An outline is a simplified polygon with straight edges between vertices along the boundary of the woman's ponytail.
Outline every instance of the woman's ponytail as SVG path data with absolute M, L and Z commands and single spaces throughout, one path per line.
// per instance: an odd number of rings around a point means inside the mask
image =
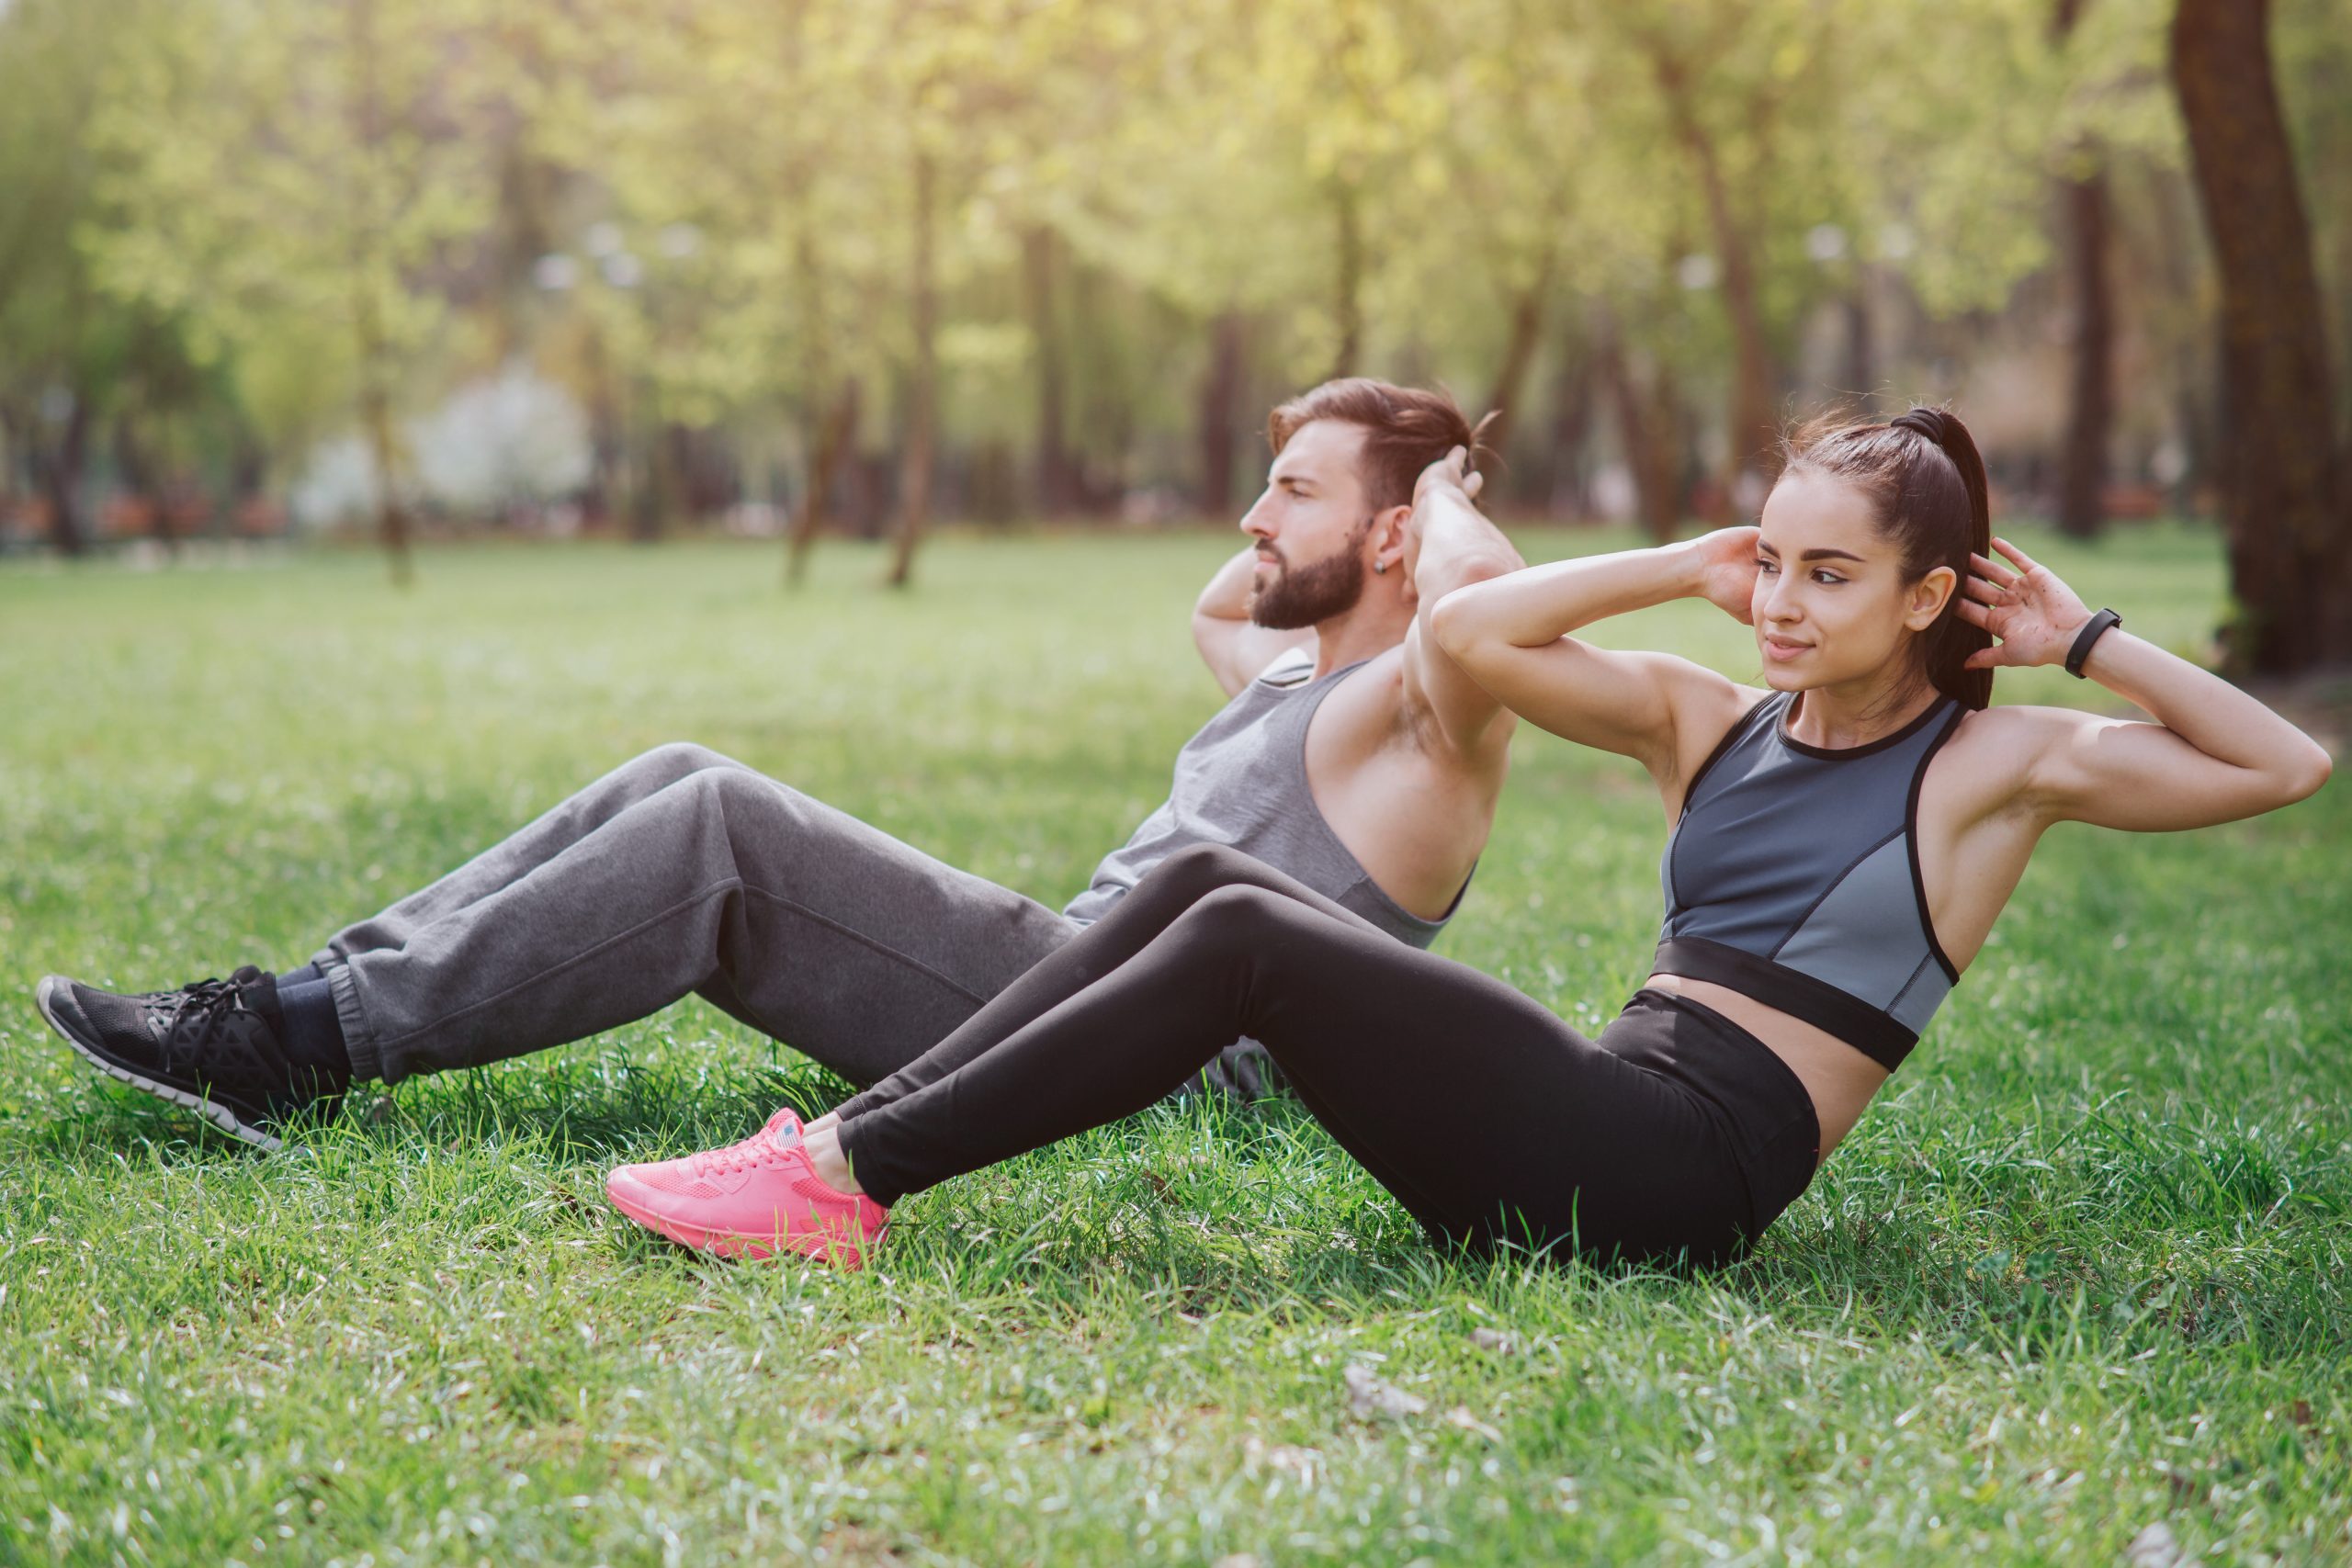
M 1965 661 L 1973 653 L 1993 646 L 1991 634 L 1957 613 L 1973 570 L 1965 552 L 1955 552 L 1945 563 L 1952 566 L 1957 576 L 1952 593 L 1938 621 L 1923 634 L 1926 671 L 1936 688 L 1973 710 L 1989 705 L 1993 678 L 1992 670 L 1968 668 Z M 1982 457 L 1963 422 L 1945 410 L 1921 407 L 1913 409 L 1891 422 L 1891 428 L 1912 430 L 1925 436 L 1939 448 L 1959 475 L 1967 501 L 1966 551 L 1989 558 L 1991 554 L 1988 487 Z

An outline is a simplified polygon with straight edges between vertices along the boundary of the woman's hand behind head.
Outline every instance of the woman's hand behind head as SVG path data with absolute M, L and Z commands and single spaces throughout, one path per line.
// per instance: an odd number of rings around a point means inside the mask
M 1743 525 L 1715 530 L 1690 542 L 1701 559 L 1700 594 L 1743 625 L 1753 625 L 1752 603 L 1758 570 L 1757 542 L 1760 533 L 1757 527 Z
M 1972 553 L 1972 571 L 1957 613 L 1967 621 L 1990 632 L 1996 640 L 1994 647 L 1976 651 L 1966 660 L 1968 668 L 2024 667 L 2063 664 L 2091 612 L 2056 575 L 2003 539 L 1996 538 L 1992 543 L 2007 563 Z

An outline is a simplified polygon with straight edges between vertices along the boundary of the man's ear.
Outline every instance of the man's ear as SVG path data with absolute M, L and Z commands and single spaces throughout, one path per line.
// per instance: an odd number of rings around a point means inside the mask
M 1938 566 L 1926 574 L 1907 593 L 1905 620 L 1906 626 L 1913 631 L 1923 631 L 1934 623 L 1944 608 L 1957 583 L 1957 573 L 1949 566 Z
M 1374 514 L 1372 535 L 1375 545 L 1374 564 L 1385 564 L 1389 572 L 1409 570 L 1411 563 L 1408 554 L 1411 539 L 1408 525 L 1413 512 L 1411 505 L 1398 505 Z

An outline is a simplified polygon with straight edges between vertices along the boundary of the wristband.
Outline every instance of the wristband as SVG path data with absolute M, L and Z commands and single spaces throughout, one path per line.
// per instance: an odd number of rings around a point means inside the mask
M 2085 679 L 2084 665 L 2094 645 L 2100 636 L 2121 622 L 2121 616 L 2110 608 L 2102 608 L 2087 621 L 2074 641 L 2064 661 L 2064 667 L 2067 672 L 2078 679 Z

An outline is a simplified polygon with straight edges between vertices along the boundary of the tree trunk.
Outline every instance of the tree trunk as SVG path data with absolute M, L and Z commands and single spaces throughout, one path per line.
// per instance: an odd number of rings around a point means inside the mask
M 391 418 L 387 316 L 369 267 L 384 225 L 372 208 L 359 214 L 347 259 L 354 295 L 354 325 L 361 381 L 361 415 L 375 466 L 379 532 L 387 553 L 392 584 L 404 589 L 414 581 L 406 513 L 398 497 L 399 452 Z M 385 139 L 379 93 L 373 0 L 356 0 L 346 12 L 348 58 L 356 73 L 356 130 L 364 156 L 374 157 Z M 372 182 L 354 182 L 354 193 L 366 196 Z
M 2352 657 L 2352 538 L 2340 486 L 2324 332 L 2312 242 L 2267 51 L 2268 0 L 2180 0 L 2171 28 L 2170 69 L 2189 141 L 2195 177 L 2221 278 L 2224 427 L 2220 467 L 2236 619 L 2228 631 L 2233 665 L 2246 671 L 2279 675 Z
M 665 424 L 658 394 L 646 380 L 632 401 L 635 419 L 626 440 L 632 450 L 629 536 L 633 542 L 650 545 L 662 539 L 669 486 L 663 435 Z
M 901 473 L 901 517 L 887 583 L 895 588 L 910 583 L 914 556 L 926 524 L 934 457 L 936 289 L 933 247 L 936 167 L 930 152 L 918 152 L 914 167 L 914 243 L 910 281 L 915 356 L 909 393 L 909 427 Z
M 146 459 L 130 408 L 118 409 L 111 424 L 110 439 L 118 485 L 121 491 L 149 508 L 148 525 L 155 541 L 168 552 L 175 550 L 176 542 L 174 525 L 158 477 Z
M 1736 359 L 1728 431 L 1729 468 L 1724 477 L 1726 504 L 1736 506 L 1738 478 L 1751 472 L 1769 481 L 1778 472 L 1779 430 L 1774 415 L 1774 370 L 1763 323 L 1759 290 L 1749 237 L 1734 211 L 1713 141 L 1697 118 L 1688 75 L 1680 62 L 1661 51 L 1653 57 L 1677 138 L 1693 161 L 1721 266 L 1724 298 L 1732 330 Z
M 857 384 L 854 377 L 832 391 L 832 348 L 824 288 L 824 275 L 817 254 L 813 220 L 804 208 L 797 215 L 794 249 L 794 272 L 803 307 L 800 319 L 805 335 L 802 367 L 804 442 L 810 463 L 802 504 L 787 528 L 785 586 L 795 589 L 805 581 L 809 557 L 825 520 L 842 444 L 855 429 Z M 806 6 L 796 4 L 791 8 L 790 57 L 797 81 L 800 33 Z M 808 179 L 806 168 L 796 170 L 796 194 Z
M 667 461 L 664 518 L 691 526 L 696 519 L 706 514 L 706 496 L 703 479 L 700 446 L 692 428 L 674 420 L 665 423 L 661 435 L 662 450 Z
M 1573 342 L 1566 344 L 1555 386 L 1547 511 L 1549 516 L 1580 522 L 1588 510 L 1582 455 L 1591 423 L 1594 402 L 1595 356 Z
M 398 452 L 389 400 L 377 367 L 371 361 L 363 372 L 362 417 L 375 468 L 377 511 L 379 536 L 387 553 L 393 585 L 405 588 L 413 581 L 407 514 L 398 496 Z
M 1488 412 L 1495 416 L 1486 436 L 1487 445 L 1498 455 L 1506 452 L 1514 412 L 1523 393 L 1542 331 L 1553 269 L 1553 257 L 1548 252 L 1541 260 L 1536 276 L 1517 297 L 1513 304 L 1510 334 L 1484 410 L 1474 412 L 1473 419 Z
M 1337 236 L 1337 263 L 1335 281 L 1335 319 L 1339 340 L 1330 379 L 1354 376 L 1361 351 L 1362 328 L 1361 296 L 1363 264 L 1363 242 L 1358 193 L 1352 185 L 1342 183 L 1335 190 L 1335 218 Z
M 1844 377 L 1848 392 L 1852 398 L 1867 400 L 1871 394 L 1876 358 L 1875 337 L 1869 297 L 1869 276 L 1866 269 L 1858 272 L 1852 290 L 1842 302 L 1846 328 Z
M 1031 228 L 1023 236 L 1024 279 L 1036 354 L 1038 402 L 1035 479 L 1038 513 L 1048 517 L 1064 514 L 1076 504 L 1070 461 L 1065 437 L 1066 373 L 1055 287 L 1057 238 L 1052 230 L 1042 226 Z
M 2071 277 L 2074 310 L 2068 418 L 2061 454 L 2057 521 L 2062 531 L 2074 538 L 2094 538 L 2102 527 L 2108 448 L 2113 419 L 2113 305 L 2108 265 L 2108 192 L 2103 171 L 2065 184 L 2067 268 Z
M 1235 445 L 1239 429 L 1245 364 L 1244 323 L 1238 311 L 1228 310 L 1211 321 L 1210 362 L 1201 386 L 1198 406 L 1198 434 L 1202 475 L 1199 502 L 1203 514 L 1214 518 L 1225 516 L 1232 503 L 1235 470 Z
M 809 555 L 825 521 L 829 500 L 842 457 L 853 440 L 856 427 L 860 385 L 854 377 L 845 383 L 810 432 L 811 467 L 803 502 L 789 529 L 786 579 L 786 586 L 797 587 L 805 581 Z
M 233 439 L 225 502 L 220 507 L 214 529 L 215 535 L 232 530 L 242 531 L 243 520 L 248 507 L 261 503 L 268 477 L 268 452 L 257 435 L 241 420 Z
M 2219 445 L 2219 369 L 2207 362 L 2218 350 L 2218 333 L 2209 339 L 2184 333 L 2174 343 L 2169 393 L 2175 434 L 2183 459 L 2168 500 L 2179 515 L 2197 516 L 2211 491 Z M 2193 180 L 2186 168 L 2158 173 L 2149 183 L 2155 268 L 2160 288 L 2176 299 L 2194 299 L 2200 288 L 2204 265 Z
M 1659 544 L 1672 541 L 1678 530 L 1679 507 L 1675 479 L 1676 462 L 1670 433 L 1658 417 L 1658 396 L 1642 386 L 1613 326 L 1603 330 L 1596 357 L 1597 367 L 1609 387 L 1624 459 L 1634 486 L 1637 514 L 1647 535 Z
M 2060 457 L 2057 520 L 2061 531 L 2075 538 L 2094 538 L 2104 524 L 2103 497 L 2114 401 L 2112 374 L 2113 310 L 2107 256 L 2109 223 L 2108 191 L 2103 169 L 2094 169 L 2083 177 L 2065 181 L 2062 187 L 2064 237 L 2073 315 L 2068 419 Z M 2052 21 L 2052 38 L 2062 45 L 2080 20 L 2086 0 L 2057 0 Z
M 61 554 L 69 558 L 81 556 L 87 547 L 87 535 L 83 525 L 79 502 L 86 454 L 90 418 L 88 399 L 75 391 L 62 430 L 53 446 L 44 452 L 37 442 L 33 446 L 38 482 L 51 507 L 53 542 Z

